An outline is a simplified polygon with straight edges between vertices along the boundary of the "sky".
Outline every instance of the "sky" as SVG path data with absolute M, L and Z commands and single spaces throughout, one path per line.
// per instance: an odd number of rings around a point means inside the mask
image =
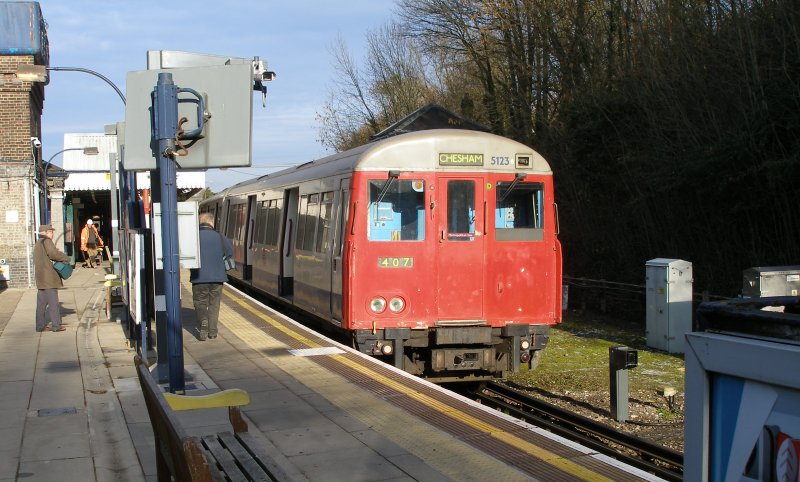
M 126 76 L 129 71 L 146 70 L 146 51 L 151 50 L 175 50 L 247 58 L 260 57 L 277 76 L 268 86 L 266 108 L 262 108 L 260 93 L 254 93 L 252 129 L 252 168 L 208 169 L 205 181 L 215 193 L 235 183 L 259 176 L 280 168 L 313 160 L 329 154 L 319 142 L 319 128 L 316 118 L 334 85 L 335 73 L 331 49 L 340 35 L 356 61 L 363 61 L 367 33 L 378 29 L 394 18 L 394 0 L 359 0 L 337 1 L 307 0 L 271 0 L 256 2 L 249 0 L 197 0 L 182 2 L 143 0 L 39 0 L 48 28 L 51 67 L 76 67 L 93 70 L 107 77 L 125 93 Z M 45 161 L 63 148 L 64 133 L 102 133 L 104 125 L 125 121 L 124 105 L 115 91 L 101 79 L 85 73 L 52 71 L 46 88 L 42 124 L 42 155 Z M 53 159 L 53 164 L 62 166 L 60 154 Z

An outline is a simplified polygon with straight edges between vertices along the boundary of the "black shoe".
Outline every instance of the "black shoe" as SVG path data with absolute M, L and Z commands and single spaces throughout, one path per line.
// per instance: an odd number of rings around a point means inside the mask
M 217 335 L 210 335 L 209 333 L 208 337 L 209 339 L 213 339 L 217 338 Z

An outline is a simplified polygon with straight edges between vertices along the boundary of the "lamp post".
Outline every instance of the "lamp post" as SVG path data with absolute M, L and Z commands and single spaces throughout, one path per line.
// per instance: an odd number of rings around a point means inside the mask
M 65 152 L 79 150 L 83 151 L 84 155 L 98 155 L 100 150 L 96 147 L 86 147 L 82 148 L 68 148 L 57 152 L 50 157 L 47 161 L 43 162 L 43 180 L 44 204 L 44 224 L 50 224 L 50 214 L 48 204 L 48 193 L 47 172 L 52 164 L 52 160 L 57 156 Z
M 121 91 L 110 79 L 95 71 L 88 69 L 77 67 L 48 67 L 40 65 L 22 64 L 17 67 L 15 74 L 16 78 L 24 81 L 35 82 L 48 82 L 48 71 L 70 71 L 87 73 L 95 76 L 101 79 L 111 86 L 119 96 L 125 105 L 127 100 Z
M 101 79 L 114 89 L 122 101 L 124 106 L 126 103 L 126 99 L 121 90 L 109 79 L 103 75 L 95 71 L 89 69 L 78 67 L 49 67 L 41 65 L 23 64 L 17 66 L 14 75 L 16 79 L 29 82 L 40 82 L 47 83 L 49 79 L 48 71 L 68 71 L 88 73 Z M 112 226 L 117 226 L 118 208 L 117 204 L 118 200 L 114 194 L 116 185 L 112 182 L 112 197 L 111 201 L 112 215 Z M 112 229 L 112 236 L 113 246 L 119 246 L 117 229 Z M 124 169 L 119 168 L 120 182 L 124 185 L 126 177 Z M 131 187 L 133 192 L 136 193 L 135 176 Z M 123 186 L 123 192 L 128 189 Z

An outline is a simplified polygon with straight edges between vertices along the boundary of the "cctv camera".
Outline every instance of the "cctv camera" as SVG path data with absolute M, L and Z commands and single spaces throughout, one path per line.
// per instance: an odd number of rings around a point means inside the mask
M 42 144 L 40 140 L 36 137 L 31 137 L 31 141 L 34 146 L 34 147 L 39 148 L 43 145 Z

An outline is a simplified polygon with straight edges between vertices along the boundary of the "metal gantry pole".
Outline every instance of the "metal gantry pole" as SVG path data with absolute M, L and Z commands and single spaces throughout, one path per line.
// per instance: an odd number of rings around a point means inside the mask
M 182 330 L 180 314 L 180 277 L 178 231 L 177 226 L 177 196 L 175 163 L 173 159 L 176 133 L 178 126 L 178 90 L 173 81 L 171 73 L 159 73 L 153 98 L 154 120 L 154 133 L 157 144 L 157 156 L 160 173 L 161 199 L 161 221 L 164 289 L 167 318 L 167 346 L 169 370 L 169 391 L 173 393 L 183 393 L 185 389 Z
M 117 182 L 117 165 L 119 167 L 118 154 L 110 153 L 109 158 L 110 184 L 111 216 L 111 243 L 113 247 L 111 254 L 110 262 L 112 269 L 112 273 L 120 277 L 119 255 L 120 249 L 119 224 L 120 214 L 118 202 Z

